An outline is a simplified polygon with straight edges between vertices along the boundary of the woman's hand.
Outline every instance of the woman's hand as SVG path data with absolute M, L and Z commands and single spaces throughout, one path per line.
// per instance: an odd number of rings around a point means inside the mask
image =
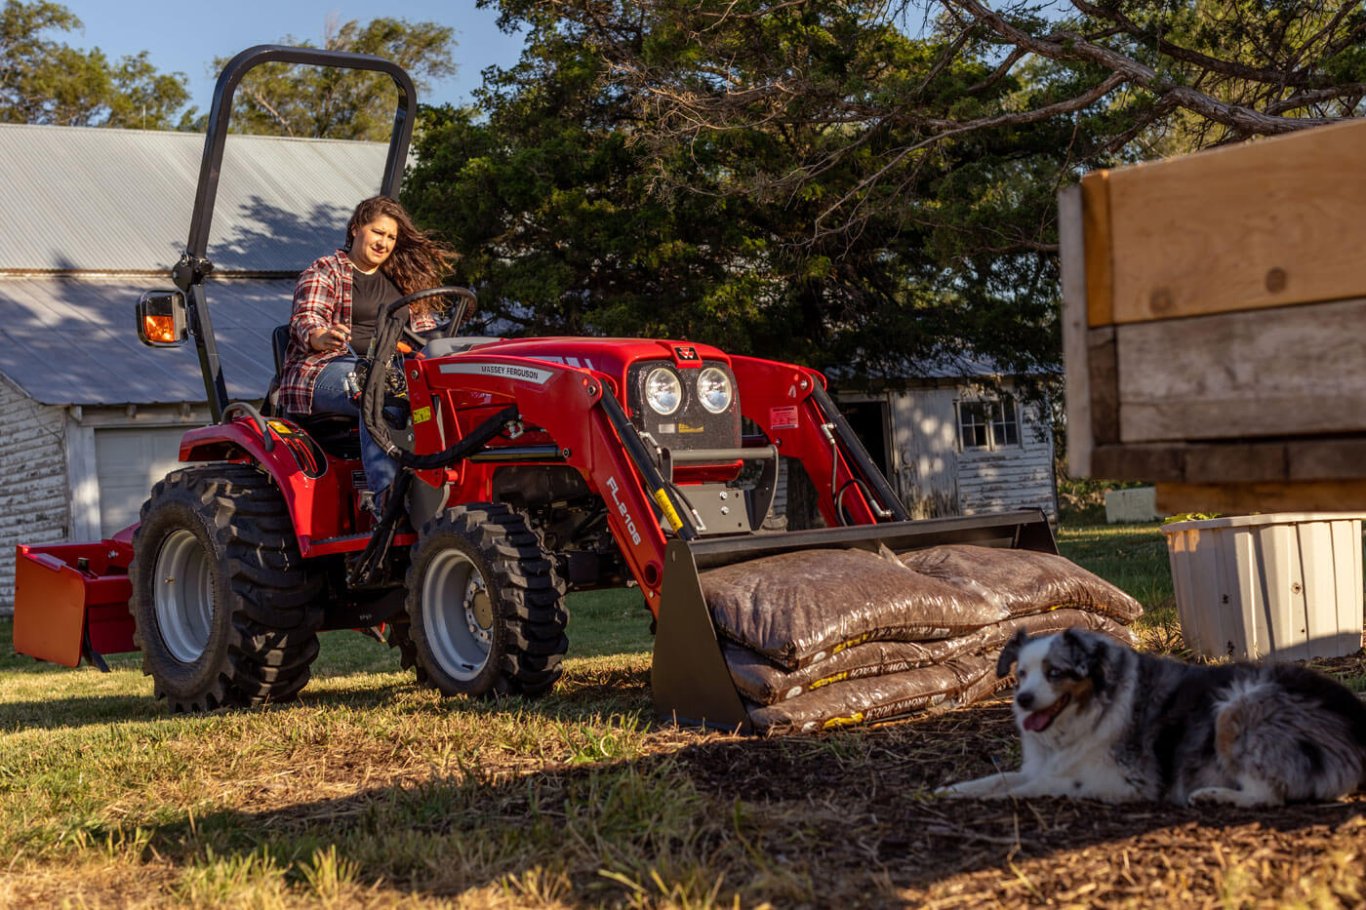
M 318 352 L 344 349 L 350 340 L 351 332 L 349 327 L 341 323 L 335 323 L 329 326 L 317 330 L 309 334 L 309 345 L 311 349 Z

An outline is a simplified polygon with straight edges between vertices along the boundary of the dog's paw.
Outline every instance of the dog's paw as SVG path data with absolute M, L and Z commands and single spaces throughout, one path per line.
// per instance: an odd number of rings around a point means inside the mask
M 941 798 L 976 799 L 988 799 L 1000 797 L 1007 786 L 1006 782 L 998 775 L 988 777 L 968 780 L 941 787 L 933 791 L 934 795 Z
M 1284 802 L 1263 788 L 1251 788 L 1243 789 L 1212 786 L 1197 789 L 1191 792 L 1186 800 L 1190 806 L 1232 806 L 1248 808 L 1280 805 Z

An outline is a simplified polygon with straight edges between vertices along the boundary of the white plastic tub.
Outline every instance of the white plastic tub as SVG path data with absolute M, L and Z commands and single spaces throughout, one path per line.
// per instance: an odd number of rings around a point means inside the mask
M 1173 523 L 1164 527 L 1183 637 L 1188 648 L 1204 656 L 1249 659 L 1268 656 L 1288 660 L 1339 656 L 1354 653 L 1362 647 L 1363 597 L 1362 521 L 1359 515 L 1335 513 L 1281 513 Z

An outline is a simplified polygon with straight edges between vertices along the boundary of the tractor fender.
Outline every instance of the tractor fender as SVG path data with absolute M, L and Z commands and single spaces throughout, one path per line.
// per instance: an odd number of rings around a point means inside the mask
M 335 537 L 348 531 L 343 525 L 351 519 L 344 505 L 352 493 L 351 478 L 340 476 L 346 472 L 335 469 L 316 442 L 293 422 L 282 418 L 267 418 L 261 425 L 246 416 L 228 422 L 190 430 L 181 438 L 180 461 L 188 463 L 222 460 L 240 463 L 253 463 L 274 479 L 284 498 L 303 555 L 307 555 L 313 541 Z

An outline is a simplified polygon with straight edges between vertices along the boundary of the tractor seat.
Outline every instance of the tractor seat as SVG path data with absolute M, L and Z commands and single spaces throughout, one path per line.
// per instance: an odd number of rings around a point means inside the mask
M 328 453 L 339 458 L 356 459 L 360 457 L 359 427 L 357 418 L 340 415 L 300 415 L 283 411 L 278 402 L 278 389 L 282 377 L 289 337 L 289 324 L 283 324 L 274 328 L 271 338 L 275 367 L 275 371 L 266 400 L 270 414 L 287 417 L 301 428 Z

